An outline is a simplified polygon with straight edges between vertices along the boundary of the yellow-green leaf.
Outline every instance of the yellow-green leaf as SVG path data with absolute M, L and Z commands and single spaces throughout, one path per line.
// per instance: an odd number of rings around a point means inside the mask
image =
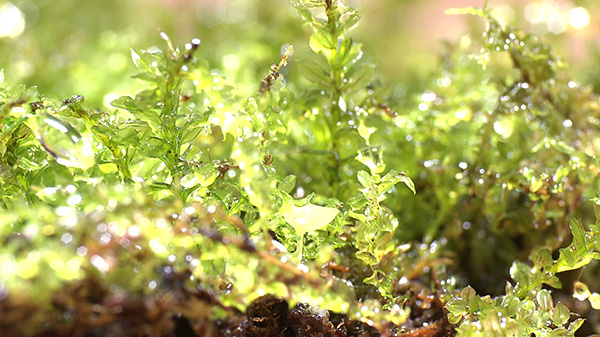
M 339 210 L 334 208 L 320 206 L 308 203 L 306 206 L 298 207 L 292 204 L 283 214 L 283 216 L 286 221 L 295 228 L 297 233 L 301 235 L 305 233 L 319 229 L 325 226 L 331 222 L 339 212 Z

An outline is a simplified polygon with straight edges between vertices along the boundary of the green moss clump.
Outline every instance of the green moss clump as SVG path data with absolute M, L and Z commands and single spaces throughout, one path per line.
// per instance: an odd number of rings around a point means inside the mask
M 574 335 L 585 321 L 571 316 L 572 304 L 555 301 L 547 287 L 556 289 L 557 298 L 569 293 L 570 281 L 559 277 L 565 271 L 582 270 L 575 295 L 598 309 L 595 274 L 600 256 L 600 229 L 595 211 L 600 98 L 568 76 L 567 68 L 543 39 L 497 22 L 488 8 L 449 10 L 450 14 L 475 14 L 487 24 L 484 34 L 449 48 L 430 87 L 394 107 L 392 91 L 382 85 L 350 30 L 359 23 L 359 13 L 337 0 L 292 1 L 310 33 L 305 48 L 285 45 L 280 58 L 259 77 L 214 69 L 204 56 L 212 51 L 195 38 L 179 49 L 161 32 L 166 48 L 130 51 L 143 90 L 112 100 L 113 112 L 89 109 L 79 94 L 60 101 L 42 96 L 34 87 L 16 86 L 0 89 L 0 263 L 0 309 L 11 314 L 0 319 L 0 328 L 22 335 L 63 334 L 85 331 L 116 331 L 120 334 L 172 334 L 178 328 L 239 316 L 249 304 L 247 317 L 256 328 L 262 318 L 284 328 L 318 316 L 322 324 L 341 321 L 336 312 L 361 321 L 343 321 L 364 330 L 439 332 L 462 335 Z M 288 311 L 286 302 L 263 294 L 271 294 L 299 305 Z M 229 56 L 231 66 L 244 55 Z M 309 309 L 303 303 L 329 310 Z

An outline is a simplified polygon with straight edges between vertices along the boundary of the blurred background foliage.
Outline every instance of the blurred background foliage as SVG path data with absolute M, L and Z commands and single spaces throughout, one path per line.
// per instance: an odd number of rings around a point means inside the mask
M 162 44 L 158 31 L 163 29 L 173 40 L 175 45 L 180 45 L 194 37 L 202 39 L 201 56 L 210 61 L 211 66 L 235 73 L 237 83 L 262 76 L 270 64 L 279 57 L 281 47 L 286 44 L 304 45 L 296 42 L 306 39 L 308 32 L 297 25 L 296 14 L 286 1 L 228 0 L 186 0 L 122 1 L 110 0 L 99 2 L 68 0 L 59 2 L 39 0 L 0 0 L 0 69 L 4 69 L 5 85 L 23 84 L 39 86 L 40 91 L 50 96 L 66 97 L 76 93 L 84 96 L 89 105 L 105 109 L 109 102 L 122 94 L 134 92 L 139 84 L 128 79 L 134 70 L 129 58 L 129 48 L 139 49 Z M 383 82 L 394 86 L 394 98 L 398 104 L 412 92 L 420 92 L 435 74 L 441 53 L 447 47 L 443 40 L 467 44 L 471 42 L 465 33 L 482 30 L 482 21 L 470 17 L 445 15 L 444 10 L 451 7 L 482 6 L 485 1 L 465 0 L 424 1 L 406 0 L 386 0 L 370 1 L 352 0 L 347 3 L 362 14 L 361 24 L 353 33 L 364 46 L 364 51 L 377 66 Z M 592 0 L 545 0 L 541 1 L 497 0 L 489 2 L 499 19 L 546 37 L 554 46 L 583 84 L 593 84 L 595 93 L 600 91 L 600 80 L 592 75 L 600 71 L 600 2 Z M 296 52 L 302 55 L 310 52 L 305 48 Z

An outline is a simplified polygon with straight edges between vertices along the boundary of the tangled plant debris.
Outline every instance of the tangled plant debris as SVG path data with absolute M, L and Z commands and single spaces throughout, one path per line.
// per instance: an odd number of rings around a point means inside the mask
M 167 50 L 130 51 L 144 90 L 112 101 L 113 112 L 89 109 L 79 94 L 63 100 L 44 97 L 33 87 L 17 86 L 0 89 L 0 264 L 0 332 L 17 336 L 470 336 L 568 336 L 599 331 L 598 273 L 600 254 L 600 219 L 597 215 L 600 97 L 568 76 L 567 68 L 544 40 L 496 21 L 488 7 L 453 9 L 448 14 L 473 14 L 485 21 L 485 34 L 468 45 L 450 46 L 429 89 L 399 104 L 377 79 L 360 46 L 349 34 L 359 21 L 358 12 L 336 0 L 292 1 L 310 33 L 308 48 L 285 46 L 280 59 L 249 86 L 213 68 L 201 55 L 208 52 L 196 38 L 179 50 L 163 32 Z M 569 278 L 569 271 L 578 271 L 577 279 Z

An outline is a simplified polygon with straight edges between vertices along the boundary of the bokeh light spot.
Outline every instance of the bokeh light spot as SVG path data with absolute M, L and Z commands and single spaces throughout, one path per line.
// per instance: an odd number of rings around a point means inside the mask
M 571 26 L 576 29 L 580 29 L 584 28 L 590 24 L 590 17 L 588 12 L 585 8 L 581 7 L 577 7 L 570 10 L 568 14 L 568 21 Z
M 0 38 L 4 37 L 8 37 L 13 38 L 17 37 L 23 33 L 25 26 L 25 19 L 21 11 L 17 7 L 10 3 L 6 3 L 0 7 Z

